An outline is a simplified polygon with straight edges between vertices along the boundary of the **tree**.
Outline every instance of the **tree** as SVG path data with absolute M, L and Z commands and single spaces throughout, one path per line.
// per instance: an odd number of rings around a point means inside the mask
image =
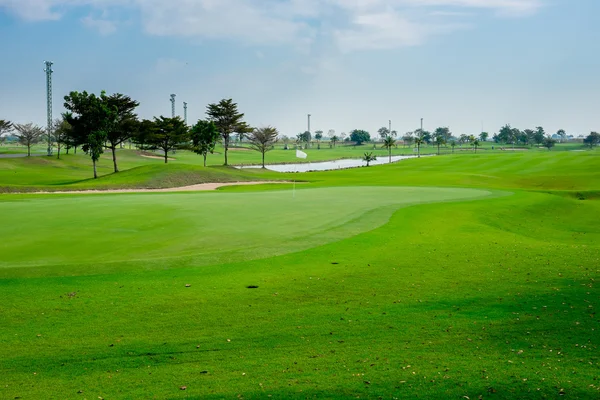
M 391 156 L 392 148 L 396 146 L 396 141 L 392 136 L 388 136 L 384 138 L 382 147 L 388 149 L 389 159 L 389 163 L 391 163 Z
M 414 140 L 414 141 L 417 146 L 418 158 L 420 158 L 420 148 L 424 141 L 422 138 L 418 137 L 417 136 Z
M 168 118 L 161 116 L 158 118 L 154 118 L 153 124 L 154 126 L 149 136 L 149 142 L 152 147 L 163 151 L 165 163 L 168 163 L 168 153 L 174 150 L 187 147 L 188 142 L 190 138 L 188 127 L 180 117 Z
M 512 138 L 512 134 L 513 132 L 511 126 L 508 124 L 501 128 L 499 132 L 495 137 L 496 142 L 506 144 L 511 143 Z
M 452 149 L 452 153 L 453 155 L 454 151 L 456 144 L 457 144 L 455 140 L 452 140 L 450 143 L 450 145 Z
M 107 130 L 107 139 L 108 145 L 104 146 L 111 150 L 112 154 L 114 170 L 115 173 L 119 172 L 116 157 L 116 150 L 118 146 L 132 137 L 134 133 L 137 116 L 133 111 L 139 106 L 139 102 L 133 100 L 128 96 L 118 93 L 109 96 L 101 95 L 101 98 L 108 108 L 114 111 L 116 115 L 114 123 L 110 124 L 110 129 Z
M 273 145 L 277 140 L 278 132 L 276 128 L 269 126 L 266 127 L 258 128 L 251 133 L 249 138 L 251 147 L 262 154 L 262 168 L 265 168 L 265 153 L 272 149 Z
M 436 146 L 437 144 L 437 149 L 438 149 L 437 153 L 439 156 L 440 152 L 440 147 L 447 142 L 446 138 L 450 136 L 448 128 L 437 128 L 435 132 L 434 133 L 434 137 L 433 141 Z
M 589 144 L 591 149 L 595 146 L 599 146 L 597 145 L 600 144 L 600 134 L 596 132 L 592 132 L 583 140 L 584 144 Z
M 39 142 L 41 137 L 44 133 L 44 129 L 40 127 L 31 123 L 26 124 L 14 124 L 15 135 L 18 139 L 18 142 L 23 145 L 27 146 L 28 151 L 27 154 L 28 158 L 30 155 L 30 150 L 31 146 Z
M 333 145 L 334 149 L 336 145 L 336 144 L 339 140 L 339 137 L 336 135 L 334 135 L 330 137 L 330 140 Z
M 527 142 L 530 146 L 531 145 L 535 142 L 535 131 L 531 129 L 525 129 L 523 132 L 524 134 L 527 138 Z
M 479 139 L 483 142 L 487 141 L 488 137 L 489 137 L 489 133 L 485 132 L 481 132 L 479 136 Z
M 566 141 L 567 137 L 565 130 L 561 129 L 559 129 L 556 134 L 561 138 L 561 142 Z
M 544 143 L 545 138 L 546 136 L 544 128 L 540 126 L 541 127 L 536 127 L 536 129 L 534 137 L 534 141 L 538 146 Z
M 307 148 L 308 146 L 312 139 L 312 136 L 310 132 L 308 131 L 306 131 L 297 135 L 297 143 L 300 144 L 305 143 L 306 145 Z
M 434 142 L 438 143 L 435 139 L 438 137 L 442 137 L 443 138 L 443 142 L 445 143 L 449 140 L 452 135 L 451 130 L 447 127 L 438 127 L 434 132 L 433 136 Z
M 545 147 L 549 150 L 553 147 L 555 146 L 556 142 L 557 141 L 549 136 L 543 139 L 543 146 Z
M 469 139 L 469 136 L 465 134 L 461 134 L 459 137 L 459 142 L 461 145 L 467 143 Z
M 356 145 L 362 145 L 362 143 L 371 141 L 370 135 L 367 131 L 355 129 L 351 132 L 350 136 L 350 140 L 356 143 Z
M 315 139 L 317 140 L 318 144 L 318 149 L 320 149 L 320 141 L 322 140 L 323 136 L 323 131 L 319 130 L 317 131 L 315 131 Z
M 371 166 L 370 165 L 370 162 L 375 161 L 377 160 L 376 156 L 374 156 L 372 152 L 370 153 L 365 152 L 363 156 L 363 160 L 367 162 L 367 167 Z
M 222 99 L 219 103 L 213 104 L 209 104 L 207 107 L 207 113 L 209 121 L 213 122 L 223 139 L 224 151 L 224 165 L 228 165 L 228 152 L 231 134 L 236 133 L 240 134 L 252 132 L 249 127 L 244 121 L 243 123 L 244 114 L 238 111 L 237 103 L 235 103 L 230 99 Z
M 61 148 L 69 143 L 69 140 L 72 135 L 72 128 L 70 124 L 66 120 L 62 119 L 56 119 L 53 123 L 53 131 L 54 139 L 57 144 L 57 159 L 60 159 Z
M 2 140 L 4 134 L 12 131 L 13 125 L 10 121 L 6 120 L 0 119 L 0 140 Z
M 391 134 L 390 130 L 386 127 L 381 127 L 378 131 L 378 133 L 382 141 L 384 141 L 387 137 L 391 136 Z
M 117 114 L 116 109 L 109 107 L 105 99 L 105 92 L 101 92 L 100 97 L 93 94 L 89 94 L 85 91 L 81 93 L 74 91 L 64 97 L 65 102 L 64 106 L 67 112 L 63 114 L 63 118 L 70 124 L 72 128 L 71 132 L 73 137 L 75 146 L 81 145 L 83 150 L 90 156 L 93 162 L 94 178 L 97 178 L 97 168 L 96 164 L 104 150 L 104 145 L 107 139 L 107 132 L 111 130 L 117 119 Z
M 475 151 L 476 154 L 477 150 L 477 149 L 480 145 L 480 143 L 478 139 L 473 136 L 471 138 L 471 144 L 473 147 Z
M 192 151 L 203 156 L 204 165 L 206 168 L 206 162 L 208 153 L 213 153 L 220 135 L 216 127 L 212 121 L 199 120 L 191 129 Z

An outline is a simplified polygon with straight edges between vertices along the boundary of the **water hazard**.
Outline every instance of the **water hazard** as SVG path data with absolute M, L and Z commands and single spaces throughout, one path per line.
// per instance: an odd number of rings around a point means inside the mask
M 280 164 L 264 165 L 267 169 L 278 172 L 299 172 L 322 171 L 353 168 L 367 166 L 366 160 L 358 159 L 341 159 L 343 160 L 326 161 L 322 162 L 285 164 Z M 371 166 L 387 164 L 389 163 L 389 156 L 383 156 L 374 161 L 370 162 Z M 416 158 L 416 156 L 391 156 L 391 162 L 393 163 L 412 158 Z M 261 166 L 238 166 L 239 169 L 254 168 L 261 168 Z

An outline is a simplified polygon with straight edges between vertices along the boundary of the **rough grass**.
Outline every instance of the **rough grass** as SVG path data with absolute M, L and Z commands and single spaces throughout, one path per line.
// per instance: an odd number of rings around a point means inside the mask
M 600 258 L 599 202 L 590 196 L 582 200 L 571 194 L 600 192 L 599 160 L 593 153 L 539 153 L 428 158 L 387 166 L 301 175 L 312 183 L 299 187 L 293 200 L 263 201 L 292 191 L 257 192 L 260 188 L 229 188 L 221 193 L 66 196 L 60 195 L 2 195 L 0 208 L 9 228 L 4 227 L 4 265 L 0 286 L 0 313 L 4 325 L 0 333 L 0 398 L 49 398 L 309 398 L 490 398 L 494 399 L 597 398 L 600 393 L 598 286 Z M 436 202 L 397 207 L 407 197 L 407 185 L 422 202 L 439 186 L 490 189 L 497 196 L 442 203 Z M 334 218 L 341 220 L 325 239 L 302 233 Z M 89 252 L 89 260 L 76 267 L 39 263 L 53 255 L 66 260 L 80 257 Z M 122 230 L 147 225 L 149 244 Z M 153 260 L 133 266 L 122 261 L 138 251 Z M 210 256 L 238 247 L 245 250 L 220 262 Z M 383 223 L 369 211 L 388 204 L 393 201 Z M 189 243 L 198 257 L 181 257 L 180 243 Z M 349 234 L 335 235 L 352 221 L 365 223 Z M 265 258 L 260 249 L 279 246 L 279 255 Z M 161 211 L 147 208 L 154 198 Z M 38 271 L 26 264 L 37 257 Z M 152 252 L 167 249 L 160 260 Z M 359 220 L 351 220 L 353 203 Z M 182 236 L 171 233 L 180 224 Z M 293 248 L 308 239 L 308 246 Z M 209 211 L 206 224 L 202 210 Z M 97 246 L 88 242 L 97 236 Z

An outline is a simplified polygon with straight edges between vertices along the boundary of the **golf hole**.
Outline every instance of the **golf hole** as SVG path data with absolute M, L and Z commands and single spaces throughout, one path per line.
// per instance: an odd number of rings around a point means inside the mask
M 249 289 L 254 289 L 258 288 L 258 286 L 252 285 L 246 287 Z

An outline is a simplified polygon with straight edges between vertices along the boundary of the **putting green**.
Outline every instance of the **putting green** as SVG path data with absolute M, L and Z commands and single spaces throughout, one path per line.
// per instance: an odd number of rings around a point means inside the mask
M 0 203 L 0 214 L 4 217 L 0 229 L 0 237 L 11 239 L 0 242 L 0 252 L 3 256 L 0 265 L 1 275 L 11 276 L 15 269 L 22 270 L 16 275 L 29 274 L 22 269 L 30 269 L 35 276 L 98 273 L 135 268 L 164 268 L 205 265 L 271 256 L 309 248 L 339 240 L 373 229 L 385 223 L 397 208 L 422 203 L 475 199 L 493 195 L 490 191 L 470 189 L 390 187 L 342 187 L 297 190 L 294 199 L 290 190 L 244 193 L 238 192 L 90 195 L 16 197 Z

